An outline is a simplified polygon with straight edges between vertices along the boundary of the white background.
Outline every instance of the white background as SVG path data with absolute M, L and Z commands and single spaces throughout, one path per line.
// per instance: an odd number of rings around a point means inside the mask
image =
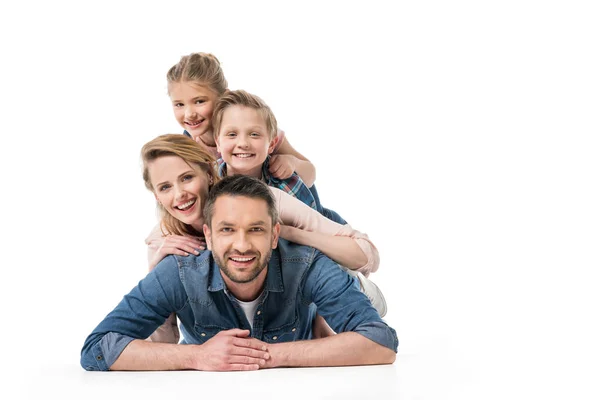
M 290 396 L 339 398 L 366 398 L 373 391 L 388 397 L 417 399 L 600 398 L 599 293 L 599 206 L 600 15 L 593 1 L 315 2 L 193 2 L 3 2 L 0 8 L 1 59 L 0 64 L 0 139 L 2 278 L 2 378 L 19 391 L 7 398 L 69 397 L 98 398 L 164 397 L 165 387 L 152 382 L 166 375 L 85 373 L 77 364 L 84 338 L 146 272 L 144 237 L 155 222 L 154 201 L 141 180 L 139 149 L 157 134 L 182 132 L 172 116 L 164 74 L 183 55 L 198 51 L 212 52 L 219 58 L 231 88 L 252 91 L 270 104 L 293 146 L 315 163 L 322 204 L 339 212 L 358 229 L 368 233 L 381 251 L 381 269 L 371 277 L 386 294 L 389 310 L 386 320 L 397 331 L 400 343 L 396 365 L 382 368 L 286 370 L 232 375 L 182 373 L 169 375 L 169 388 L 178 387 L 180 397 L 204 394 L 209 386 L 238 382 L 227 390 L 248 390 L 261 396 Z

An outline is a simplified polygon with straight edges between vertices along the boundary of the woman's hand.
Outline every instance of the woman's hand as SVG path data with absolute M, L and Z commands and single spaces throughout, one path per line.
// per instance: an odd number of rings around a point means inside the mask
M 170 254 L 176 255 L 187 256 L 190 254 L 199 255 L 201 250 L 205 250 L 206 246 L 204 239 L 188 236 L 168 235 L 165 236 L 150 238 L 146 241 L 148 245 L 151 256 L 149 260 L 149 270 L 151 270 L 165 257 Z

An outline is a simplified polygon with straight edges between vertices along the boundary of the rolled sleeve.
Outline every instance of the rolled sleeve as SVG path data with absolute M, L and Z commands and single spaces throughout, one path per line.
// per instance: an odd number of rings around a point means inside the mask
M 96 341 L 92 346 L 90 350 L 82 354 L 81 362 L 81 366 L 88 371 L 107 371 L 116 360 L 125 348 L 135 338 L 112 332 L 103 335 L 100 341 Z
M 361 324 L 353 331 L 371 340 L 396 352 L 397 352 L 398 342 L 397 336 L 395 330 L 383 322 L 374 321 Z
M 151 335 L 167 318 L 171 313 L 179 311 L 188 300 L 179 277 L 177 261 L 173 255 L 162 260 L 153 271 L 146 276 L 131 292 L 124 297 L 114 310 L 109 313 L 87 338 L 81 352 L 81 366 L 85 369 L 91 371 L 107 371 L 130 342 L 135 339 L 144 339 Z
M 347 332 L 355 332 L 379 344 L 397 352 L 398 342 L 396 332 L 383 321 L 365 294 L 361 293 L 354 283 L 353 278 L 343 271 L 340 266 L 322 254 L 318 253 L 307 275 L 303 291 L 306 301 L 311 301 L 316 304 L 318 312 L 336 333 Z

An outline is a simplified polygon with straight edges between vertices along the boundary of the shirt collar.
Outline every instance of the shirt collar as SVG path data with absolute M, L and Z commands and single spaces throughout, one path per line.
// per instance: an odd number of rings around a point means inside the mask
M 223 157 L 219 157 L 217 160 L 217 172 L 219 177 L 225 177 L 227 174 L 227 165 L 222 158 Z
M 263 162 L 262 167 L 262 175 L 263 181 L 267 183 L 270 186 L 272 186 L 271 182 L 275 181 L 278 179 L 273 177 L 271 173 L 269 172 L 270 160 L 271 156 L 267 154 L 267 159 Z

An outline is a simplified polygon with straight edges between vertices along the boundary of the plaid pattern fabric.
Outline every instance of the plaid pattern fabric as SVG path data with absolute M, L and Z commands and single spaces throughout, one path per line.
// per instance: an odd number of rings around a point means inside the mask
M 268 185 L 279 189 L 295 197 L 312 208 L 318 211 L 315 199 L 310 190 L 302 180 L 299 175 L 295 172 L 288 179 L 279 179 L 273 176 L 269 171 L 270 156 L 268 156 L 262 166 L 263 181 Z M 218 174 L 221 178 L 227 175 L 227 166 L 225 162 L 222 158 L 217 159 Z

